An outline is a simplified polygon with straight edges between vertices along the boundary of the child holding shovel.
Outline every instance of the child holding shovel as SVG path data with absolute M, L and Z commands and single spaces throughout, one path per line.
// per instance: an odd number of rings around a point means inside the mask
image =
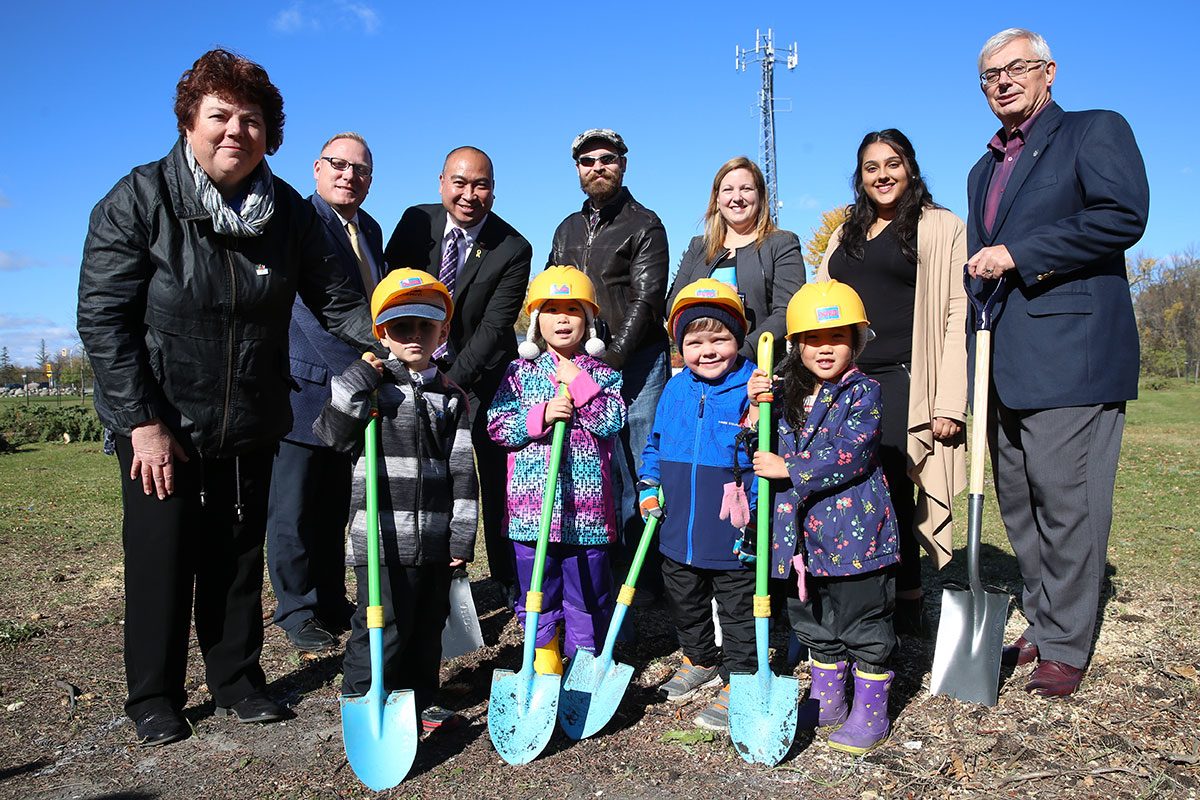
M 747 552 L 739 556 L 742 529 L 750 522 L 748 497 L 732 471 L 739 446 L 737 438 L 750 405 L 744 391 L 754 365 L 739 354 L 748 326 L 737 290 L 716 279 L 702 278 L 680 289 L 669 315 L 668 327 L 687 367 L 668 382 L 658 404 L 652 431 L 645 446 L 639 491 L 644 516 L 658 506 L 658 492 L 661 485 L 664 514 L 659 537 L 664 584 L 683 653 L 683 664 L 658 691 L 671 703 L 686 703 L 706 687 L 725 686 L 695 719 L 697 726 L 720 732 L 728 732 L 729 672 L 755 672 L 756 658 L 753 607 L 756 574 L 742 562 L 752 560 Z M 711 603 L 716 598 L 723 639 L 721 648 L 716 644 Z M 755 481 L 746 480 L 752 494 Z M 741 463 L 750 466 L 746 453 Z
M 442 631 L 450 610 L 449 593 L 452 570 L 472 560 L 477 526 L 477 482 L 466 395 L 431 363 L 432 353 L 447 337 L 454 303 L 444 285 L 427 273 L 409 268 L 391 271 L 375 288 L 370 302 L 375 334 L 392 355 L 384 362 L 369 352 L 331 381 L 332 397 L 313 426 L 314 433 L 327 445 L 344 452 L 362 453 L 363 435 L 375 404 L 379 410 L 378 471 L 381 603 L 383 610 L 384 691 L 412 689 L 418 715 L 430 707 L 438 687 Z M 366 465 L 360 456 L 354 465 L 346 557 L 356 574 L 358 603 L 344 660 L 342 694 L 363 695 L 372 684 L 367 622 Z
M 778 409 L 778 453 L 755 452 L 754 467 L 757 476 L 780 481 L 774 509 L 772 576 L 782 578 L 797 573 L 797 596 L 788 598 L 789 619 L 798 638 L 812 653 L 811 698 L 819 702 L 819 726 L 834 728 L 828 740 L 831 748 L 862 755 L 889 735 L 888 698 L 894 673 L 886 668 L 896 644 L 892 623 L 894 584 L 892 565 L 898 563 L 897 527 L 877 452 L 880 435 L 881 387 L 853 365 L 870 335 L 862 301 L 851 287 L 833 280 L 803 285 L 787 306 L 788 357 L 775 390 L 774 407 Z M 747 385 L 751 403 L 772 392 L 772 379 L 757 369 Z M 846 694 L 850 659 L 854 662 L 853 708 L 848 708 Z
M 531 318 L 526 340 L 519 347 L 520 357 L 509 365 L 487 415 L 490 438 L 509 451 L 507 527 L 515 552 L 519 592 L 515 610 L 524 626 L 526 618 L 525 600 L 531 585 L 554 423 L 565 420 L 567 427 L 542 586 L 542 607 L 536 633 L 535 672 L 563 675 L 563 653 L 558 627 L 565 627 L 565 654 L 569 658 L 579 646 L 595 651 L 604 640 L 613 608 L 612 583 L 609 546 L 616 539 L 616 521 L 611 479 L 611 458 L 616 436 L 625 424 L 625 406 L 621 396 L 621 374 L 600 360 L 605 348 L 595 331 L 595 318 L 599 311 L 592 282 L 581 270 L 565 266 L 551 266 L 531 280 L 525 309 Z

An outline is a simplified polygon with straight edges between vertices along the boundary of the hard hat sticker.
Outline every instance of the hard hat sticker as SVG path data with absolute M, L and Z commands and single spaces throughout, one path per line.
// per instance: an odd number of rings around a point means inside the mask
M 422 283 L 422 279 L 417 276 L 412 276 L 401 280 L 399 284 L 401 288 L 406 288 L 419 285 Z
M 840 319 L 840 306 L 835 305 L 833 306 L 819 307 L 815 310 L 817 322 L 825 322 Z
M 567 295 L 571 294 L 571 288 L 569 284 L 562 283 L 564 284 L 551 284 L 550 291 L 550 295 Z
M 696 290 L 695 296 L 699 298 L 717 298 L 717 291 L 714 289 L 706 288 Z

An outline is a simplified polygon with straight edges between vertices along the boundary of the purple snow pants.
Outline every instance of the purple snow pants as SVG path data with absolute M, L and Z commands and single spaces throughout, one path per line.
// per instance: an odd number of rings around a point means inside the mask
M 571 658 L 579 646 L 596 652 L 602 646 L 612 614 L 614 601 L 609 546 L 583 546 L 550 542 L 548 548 L 542 586 L 543 606 L 536 636 L 537 647 L 544 646 L 550 642 L 559 623 L 565 623 L 564 657 Z M 525 600 L 531 584 L 536 550 L 534 543 L 512 542 L 515 552 L 519 593 L 516 599 L 516 611 L 521 624 L 525 624 Z

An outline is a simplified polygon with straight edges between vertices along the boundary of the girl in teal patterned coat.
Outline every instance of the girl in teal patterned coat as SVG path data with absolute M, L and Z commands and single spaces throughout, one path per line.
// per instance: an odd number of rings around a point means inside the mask
M 885 740 L 890 728 L 887 713 L 888 694 L 894 674 L 886 667 L 897 642 L 892 627 L 894 588 L 893 565 L 899 562 L 897 527 L 877 451 L 880 435 L 881 387 L 852 363 L 870 336 L 861 300 L 853 289 L 834 280 L 804 285 L 789 304 L 787 314 L 789 359 L 784 363 L 778 392 L 777 453 L 757 452 L 754 461 L 756 475 L 774 480 L 775 494 L 771 556 L 772 574 L 781 578 L 797 572 L 797 592 L 788 601 L 789 617 L 796 636 L 812 653 L 812 698 L 820 702 L 819 726 L 834 728 L 829 738 L 830 747 L 859 755 Z M 772 382 L 760 369 L 747 385 L 752 402 L 772 390 Z M 849 662 L 854 661 L 853 709 L 849 708 L 846 697 Z

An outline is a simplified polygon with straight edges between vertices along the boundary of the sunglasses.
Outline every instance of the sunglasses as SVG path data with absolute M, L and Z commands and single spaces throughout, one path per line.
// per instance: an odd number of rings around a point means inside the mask
M 582 156 L 577 159 L 577 163 L 581 166 L 589 168 L 593 167 L 598 163 L 604 166 L 612 165 L 618 161 L 620 156 L 611 153 L 607 153 L 600 156 Z

